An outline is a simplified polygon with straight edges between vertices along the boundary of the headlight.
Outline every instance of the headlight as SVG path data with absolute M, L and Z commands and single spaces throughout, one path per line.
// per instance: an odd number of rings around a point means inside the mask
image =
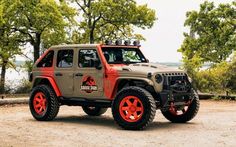
M 159 74 L 158 73 L 155 77 L 156 81 L 158 84 L 162 82 L 163 80 L 163 76 Z

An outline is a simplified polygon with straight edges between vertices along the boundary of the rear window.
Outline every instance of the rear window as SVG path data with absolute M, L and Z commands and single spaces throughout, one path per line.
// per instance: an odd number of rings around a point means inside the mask
M 62 68 L 68 68 L 73 66 L 73 55 L 74 51 L 72 49 L 68 50 L 69 49 L 65 50 L 62 50 L 58 51 L 57 58 L 57 67 Z
M 48 52 L 44 57 L 37 65 L 37 67 L 52 67 L 53 63 L 54 50 L 53 52 L 52 50 Z

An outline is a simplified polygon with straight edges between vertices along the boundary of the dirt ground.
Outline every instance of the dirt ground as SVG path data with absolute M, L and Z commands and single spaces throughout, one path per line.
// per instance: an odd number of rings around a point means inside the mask
M 197 116 L 191 122 L 184 124 L 173 124 L 166 120 L 158 110 L 154 122 L 146 129 L 142 131 L 131 131 L 123 130 L 116 125 L 112 117 L 110 108 L 102 117 L 92 117 L 85 115 L 85 114 L 80 107 L 74 107 L 62 106 L 58 115 L 54 121 L 46 122 L 40 122 L 33 119 L 30 113 L 27 105 L 5 106 L 0 106 L 0 146 L 79 146 L 149 146 L 219 146 L 236 146 L 236 101 L 217 101 L 205 100 L 201 102 L 200 110 Z

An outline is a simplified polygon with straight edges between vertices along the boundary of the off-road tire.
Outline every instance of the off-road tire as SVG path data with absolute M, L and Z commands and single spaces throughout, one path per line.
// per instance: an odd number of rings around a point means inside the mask
M 196 94 L 195 98 L 194 98 L 189 106 L 188 110 L 186 111 L 187 112 L 181 115 L 174 115 L 169 111 L 162 111 L 163 116 L 170 121 L 174 123 L 183 123 L 187 122 L 191 120 L 195 117 L 198 112 L 200 105 L 199 97 Z
M 152 95 L 146 90 L 142 88 L 133 86 L 132 86 L 121 89 L 121 90 L 116 96 L 112 103 L 112 112 L 115 122 L 121 127 L 128 130 L 140 130 L 145 128 L 148 124 L 152 122 L 155 116 L 156 110 L 156 106 L 155 101 Z M 133 96 L 139 99 L 143 106 L 143 113 L 141 117 L 135 122 L 129 122 L 122 118 L 122 117 L 119 110 L 122 100 L 126 97 L 128 97 L 129 96 Z
M 85 113 L 90 116 L 99 116 L 103 114 L 107 111 L 108 108 L 95 107 L 83 106 L 82 107 L 82 108 Z
M 29 105 L 31 113 L 36 120 L 41 121 L 49 121 L 54 119 L 57 115 L 59 111 L 59 103 L 55 93 L 52 88 L 47 85 L 39 85 L 35 87 L 34 87 L 31 93 L 30 99 L 29 101 Z M 39 93 L 37 92 L 42 92 L 45 96 L 47 103 L 45 113 L 44 113 L 41 115 L 40 115 L 35 111 L 33 102 L 35 94 Z

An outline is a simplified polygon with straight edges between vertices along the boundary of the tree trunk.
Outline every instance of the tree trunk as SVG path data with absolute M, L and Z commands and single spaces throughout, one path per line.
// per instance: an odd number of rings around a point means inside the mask
M 5 92 L 5 80 L 6 70 L 6 66 L 8 62 L 7 60 L 3 60 L 1 72 L 0 87 L 0 94 L 4 94 Z
M 41 38 L 41 34 L 37 33 L 36 34 L 36 40 L 33 45 L 34 49 L 34 61 L 35 63 L 38 58 L 39 58 L 40 54 L 40 46 Z
M 92 26 L 92 22 L 91 9 L 90 11 L 91 7 L 91 0 L 90 0 L 87 2 L 88 12 L 88 21 L 89 35 L 89 43 L 92 44 L 94 43 L 94 32 Z
M 90 44 L 93 44 L 94 42 L 94 29 L 92 28 L 90 28 Z

